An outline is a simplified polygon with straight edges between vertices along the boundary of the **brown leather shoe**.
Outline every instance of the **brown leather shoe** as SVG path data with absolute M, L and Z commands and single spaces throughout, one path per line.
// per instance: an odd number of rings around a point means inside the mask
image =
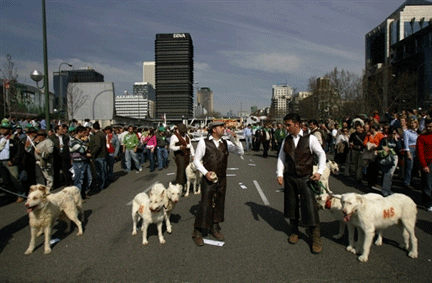
M 224 236 L 223 235 L 220 231 L 219 229 L 214 228 L 210 230 L 210 232 L 216 240 L 222 241 L 224 240 Z
M 192 235 L 193 240 L 196 245 L 198 246 L 202 246 L 204 245 L 203 236 L 202 238 L 202 233 L 195 229 L 194 228 Z
M 289 236 L 288 241 L 290 244 L 296 244 L 298 241 L 299 236 L 296 234 L 293 233 Z
M 322 249 L 322 244 L 320 236 L 320 228 L 321 227 L 317 226 L 313 228 L 312 229 L 312 245 L 311 247 L 312 253 L 317 254 L 321 253 Z

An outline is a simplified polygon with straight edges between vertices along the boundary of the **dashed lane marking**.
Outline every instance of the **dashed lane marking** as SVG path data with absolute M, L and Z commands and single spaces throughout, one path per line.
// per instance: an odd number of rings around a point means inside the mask
M 269 206 L 270 204 L 264 193 L 261 188 L 259 184 L 256 180 L 253 180 L 253 182 L 256 188 L 264 203 L 264 205 Z
M 247 188 L 241 181 L 239 184 L 242 189 L 247 189 Z

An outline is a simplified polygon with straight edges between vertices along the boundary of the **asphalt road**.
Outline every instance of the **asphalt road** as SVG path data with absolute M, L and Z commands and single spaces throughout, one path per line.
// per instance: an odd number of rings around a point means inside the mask
M 182 198 L 175 208 L 171 217 L 173 234 L 167 234 L 164 227 L 165 245 L 159 245 L 155 225 L 149 228 L 149 246 L 142 246 L 142 233 L 132 237 L 131 201 L 135 195 L 143 191 L 157 181 L 166 185 L 175 179 L 175 163 L 171 161 L 168 169 L 151 173 L 147 167 L 142 172 L 123 175 L 117 162 L 116 167 L 119 178 L 106 189 L 87 200 L 84 205 L 86 218 L 83 237 L 76 237 L 76 227 L 71 234 L 64 234 L 65 225 L 61 222 L 55 226 L 53 239 L 59 238 L 50 255 L 43 255 L 43 237 L 37 238 L 35 251 L 30 256 L 23 255 L 30 241 L 30 232 L 26 210 L 23 204 L 2 203 L 0 210 L 0 282 L 264 282 L 430 282 L 432 251 L 432 215 L 419 206 L 416 233 L 419 243 L 419 259 L 412 259 L 398 246 L 402 241 L 402 232 L 395 226 L 384 231 L 384 244 L 380 247 L 372 246 L 368 263 L 360 263 L 356 256 L 346 251 L 347 237 L 337 240 L 331 238 L 338 230 L 338 222 L 324 211 L 320 211 L 323 246 L 323 252 L 317 256 L 310 252 L 308 237 L 305 229 L 301 228 L 301 238 L 298 244 L 290 245 L 287 241 L 289 233 L 288 225 L 283 216 L 283 196 L 276 181 L 276 155 L 273 151 L 266 160 L 255 152 L 247 152 L 243 159 L 233 155 L 229 156 L 228 185 L 225 220 L 221 227 L 226 239 L 223 247 L 208 245 L 196 247 L 191 238 L 195 210 L 200 198 L 199 194 Z M 342 176 L 330 177 L 330 186 L 335 193 L 354 192 L 365 192 L 365 188 Z M 400 188 L 399 192 L 407 193 L 418 203 L 420 199 L 420 191 L 406 192 Z

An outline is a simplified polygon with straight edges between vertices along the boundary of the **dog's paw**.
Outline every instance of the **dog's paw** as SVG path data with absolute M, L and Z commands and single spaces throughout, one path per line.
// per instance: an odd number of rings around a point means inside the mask
M 137 231 L 136 230 L 132 232 L 133 237 L 134 236 L 137 235 Z
M 28 255 L 32 253 L 34 251 L 30 249 L 28 249 L 27 251 L 26 249 L 25 255 Z
M 187 193 L 183 196 L 186 197 L 190 196 L 189 195 L 189 193 Z
M 159 240 L 160 242 L 160 244 L 165 244 L 166 242 L 164 238 L 163 238 Z
M 51 253 L 52 251 L 52 250 L 50 247 L 49 249 L 45 249 L 44 254 L 46 255 Z
M 171 226 L 167 226 L 167 233 L 171 234 L 172 232 L 172 227 Z
M 358 257 L 358 260 L 361 262 L 367 262 L 368 260 L 368 256 L 362 255 Z
M 399 248 L 406 250 L 409 250 L 409 244 L 401 243 L 400 245 L 399 243 Z
M 382 244 L 382 237 L 378 237 L 376 241 L 375 242 L 376 247 L 377 246 L 381 246 Z
M 83 234 L 83 232 L 77 232 L 76 236 L 82 236 Z
M 333 235 L 333 238 L 336 239 L 341 239 L 343 235 L 344 234 L 336 234 L 338 235 Z
M 346 249 L 347 251 L 352 253 L 355 254 L 356 254 L 356 252 L 355 248 L 354 248 L 351 246 L 347 246 Z
M 145 240 L 141 243 L 144 245 L 148 245 L 150 243 L 146 240 Z
M 418 252 L 416 252 L 412 251 L 408 253 L 408 256 L 411 258 L 418 258 Z

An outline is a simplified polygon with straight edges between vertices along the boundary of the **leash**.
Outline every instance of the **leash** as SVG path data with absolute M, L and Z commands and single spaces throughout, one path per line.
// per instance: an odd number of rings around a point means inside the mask
M 326 189 L 322 183 L 321 181 L 315 181 L 309 180 L 311 181 L 308 181 L 309 186 L 314 193 L 314 194 L 318 195 L 322 195 L 323 194 L 323 190 L 327 190 Z M 318 185 L 318 188 L 316 188 L 315 184 Z
M 25 198 L 29 198 L 27 196 L 18 194 L 5 189 L 0 187 L 0 190 L 2 190 L 11 194 L 15 195 L 19 197 Z

